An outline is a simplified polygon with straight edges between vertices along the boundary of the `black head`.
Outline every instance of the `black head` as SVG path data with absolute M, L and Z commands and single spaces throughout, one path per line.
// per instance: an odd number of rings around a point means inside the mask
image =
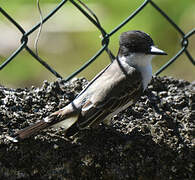
M 141 31 L 128 31 L 121 34 L 119 44 L 120 44 L 119 51 L 119 56 L 128 56 L 130 52 L 131 53 L 141 53 L 159 55 L 165 55 L 167 54 L 163 51 L 159 49 L 154 46 L 154 42 L 153 41 L 149 35 Z

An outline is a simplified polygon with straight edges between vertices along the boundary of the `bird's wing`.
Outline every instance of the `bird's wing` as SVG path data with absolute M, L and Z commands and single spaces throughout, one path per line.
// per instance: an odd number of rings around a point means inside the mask
M 88 126 L 92 125 L 94 122 L 103 120 L 110 114 L 121 108 L 125 105 L 130 101 L 133 103 L 141 94 L 143 90 L 142 85 L 142 81 L 141 74 L 135 68 L 131 67 L 122 66 L 116 59 L 106 70 L 88 89 L 88 91 L 91 95 L 85 102 L 81 110 L 79 120 L 77 121 L 78 125 L 81 129 Z M 82 95 L 85 96 L 85 94 Z
M 141 75 L 135 68 L 131 67 L 122 66 L 116 59 L 112 64 L 107 67 L 95 77 L 85 90 L 81 92 L 79 96 L 71 103 L 67 106 L 60 110 L 53 113 L 49 116 L 42 120 L 16 133 L 13 138 L 16 142 L 18 138 L 19 139 L 24 139 L 28 137 L 37 133 L 37 132 L 54 125 L 58 124 L 63 125 L 65 130 L 70 130 L 70 134 L 74 134 L 78 129 L 78 127 L 82 129 L 84 127 L 89 126 L 95 122 L 102 120 L 107 116 L 119 108 L 122 107 L 130 101 L 134 101 L 141 94 L 142 90 L 142 86 Z

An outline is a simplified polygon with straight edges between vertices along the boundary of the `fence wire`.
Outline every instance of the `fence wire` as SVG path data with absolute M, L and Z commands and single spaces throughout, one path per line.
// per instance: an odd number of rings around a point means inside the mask
M 102 47 L 87 61 L 78 69 L 69 76 L 65 78 L 65 81 L 68 81 L 82 71 L 93 62 L 105 51 L 107 52 L 111 60 L 115 59 L 115 57 L 108 47 L 109 43 L 109 38 L 130 21 L 148 5 L 150 5 L 160 13 L 176 30 L 181 36 L 181 49 L 165 64 L 154 74 L 158 75 L 168 67 L 175 61 L 177 60 L 179 56 L 185 53 L 192 65 L 195 65 L 195 61 L 187 49 L 188 45 L 188 40 L 191 36 L 195 34 L 195 28 L 188 33 L 184 33 L 178 25 L 155 3 L 151 0 L 146 0 L 131 14 L 122 22 L 111 31 L 112 32 L 107 33 L 105 29 L 101 25 L 100 21 L 94 12 L 85 4 L 80 0 L 74 1 L 76 0 L 62 0 L 47 16 L 43 18 L 33 27 L 29 31 L 25 31 L 23 27 L 10 15 L 2 8 L 0 6 L 0 13 L 6 17 L 17 29 L 17 30 L 21 32 L 21 43 L 19 47 L 6 59 L 4 61 L 0 66 L 0 71 L 6 66 L 24 49 L 31 54 L 34 58 L 36 60 L 58 78 L 62 78 L 62 76 L 42 59 L 38 54 L 36 48 L 36 53 L 30 48 L 28 46 L 28 36 L 29 36 L 48 20 L 56 13 L 57 13 L 60 8 L 65 5 L 68 1 L 73 4 L 75 8 L 76 8 L 99 30 L 102 35 L 102 42 L 101 40 Z

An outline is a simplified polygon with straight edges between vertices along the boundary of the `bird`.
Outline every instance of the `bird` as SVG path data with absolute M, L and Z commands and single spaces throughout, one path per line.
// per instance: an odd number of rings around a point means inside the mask
M 50 127 L 62 127 L 66 136 L 69 137 L 74 135 L 81 130 L 88 128 L 94 128 L 103 121 L 107 119 L 111 119 L 112 117 L 135 103 L 146 89 L 152 78 L 152 69 L 151 60 L 156 55 L 168 55 L 164 51 L 156 47 L 151 37 L 145 32 L 138 30 L 123 32 L 120 36 L 118 53 L 115 59 L 92 79 L 88 84 L 77 96 L 73 101 L 63 108 L 51 114 L 45 118 L 15 133 L 12 137 L 14 142 L 25 139 L 37 134 L 41 131 Z

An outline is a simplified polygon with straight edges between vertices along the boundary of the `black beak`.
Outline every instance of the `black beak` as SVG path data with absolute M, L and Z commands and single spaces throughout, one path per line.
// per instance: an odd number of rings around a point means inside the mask
M 151 45 L 151 49 L 149 53 L 147 54 L 158 55 L 167 55 L 167 53 L 162 50 L 157 48 L 158 47 L 152 46 Z

